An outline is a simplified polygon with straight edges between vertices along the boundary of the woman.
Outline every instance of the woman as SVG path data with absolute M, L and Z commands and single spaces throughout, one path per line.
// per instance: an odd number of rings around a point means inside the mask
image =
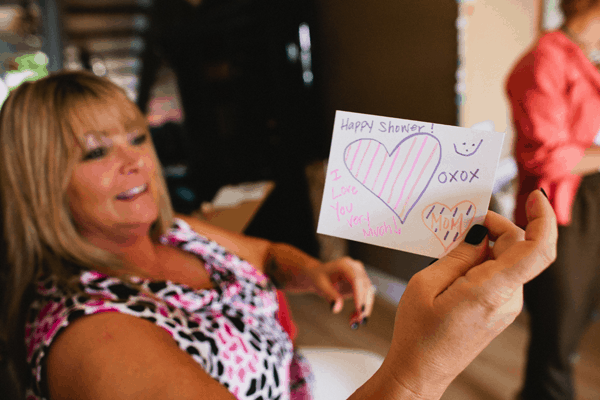
M 343 302 L 333 284 L 346 281 L 351 284 L 356 307 L 351 323 L 357 323 L 370 314 L 373 302 L 370 283 L 361 264 L 347 258 L 324 265 L 289 246 L 232 234 L 186 217 L 171 218 L 164 186 L 143 118 L 115 85 L 87 73 L 62 73 L 19 87 L 9 98 L 0 115 L 0 169 L 9 267 L 6 299 L 12 344 L 23 339 L 20 322 L 24 324 L 29 380 L 26 385 L 29 398 L 91 398 L 202 398 L 287 399 L 296 394 L 288 373 L 294 356 L 291 344 L 275 317 L 277 306 L 274 288 L 267 276 L 272 274 L 289 289 L 320 291 L 339 312 Z M 529 200 L 529 225 L 526 233 L 498 215 L 489 213 L 484 226 L 474 226 L 463 243 L 449 255 L 416 275 L 408 286 L 398 310 L 395 335 L 388 357 L 380 369 L 352 398 L 438 398 L 456 375 L 521 311 L 521 286 L 552 262 L 556 233 L 554 213 L 541 193 L 536 191 Z M 27 300 L 27 320 L 18 321 L 22 299 Z M 488 238 L 496 242 L 492 249 L 488 245 Z
M 82 291 L 71 280 L 75 277 L 84 280 L 85 292 L 96 289 L 97 303 L 34 302 L 32 313 L 38 312 L 38 318 L 27 324 L 28 359 L 45 359 L 48 348 L 44 343 L 52 341 L 74 315 L 96 313 L 113 310 L 102 298 L 124 300 L 122 307 L 127 313 L 151 319 L 138 310 L 147 295 L 151 301 L 163 300 L 186 308 L 211 327 L 215 334 L 186 342 L 187 352 L 205 358 L 200 347 L 235 327 L 232 340 L 245 342 L 248 347 L 257 339 L 257 353 L 280 351 L 281 355 L 264 355 L 264 360 L 277 365 L 272 374 L 282 374 L 283 366 L 290 364 L 289 340 L 274 319 L 258 315 L 277 312 L 277 303 L 270 283 L 262 273 L 272 275 L 290 290 L 317 289 L 333 303 L 334 311 L 339 312 L 343 302 L 333 285 L 338 278 L 347 277 L 354 287 L 357 311 L 350 324 L 359 324 L 370 314 L 373 302 L 370 282 L 361 263 L 346 258 L 324 265 L 292 247 L 234 234 L 186 217 L 173 218 L 161 173 L 143 116 L 116 86 L 88 74 L 64 73 L 18 91 L 4 106 L 2 128 L 5 150 L 2 175 L 6 207 L 5 225 L 19 228 L 7 235 L 10 263 L 28 274 L 21 287 L 32 278 L 43 281 L 50 291 L 63 291 L 72 295 Z M 207 358 L 217 374 L 238 372 L 240 384 L 230 389 L 234 392 L 250 390 L 251 381 L 265 377 L 257 369 L 257 354 L 242 368 L 234 368 L 240 355 L 232 349 L 229 370 L 226 361 Z M 156 324 L 181 336 L 193 335 L 190 331 L 169 325 L 181 318 L 153 303 L 147 307 L 169 316 Z M 46 318 L 46 310 L 68 308 L 61 318 Z M 62 260 L 94 270 L 82 275 Z M 22 258 L 23 254 L 48 263 L 35 269 L 35 260 Z M 70 347 L 68 330 L 57 343 Z M 203 298 L 188 294 L 189 289 L 204 290 Z M 289 390 L 274 377 L 276 390 Z M 36 395 L 40 394 L 44 382 L 39 380 Z M 90 329 L 87 322 L 72 325 Z M 129 288 L 126 282 L 133 283 L 139 293 Z M 233 327 L 220 321 L 225 317 Z M 48 334 L 45 323 L 53 326 Z M 33 139 L 37 146 L 28 147 Z M 287 370 L 280 379 L 285 382 Z M 202 239 L 193 232 L 202 232 Z
M 557 216 L 559 227 L 558 260 L 538 278 L 525 287 L 525 301 L 531 316 L 531 334 L 525 383 L 521 395 L 523 399 L 574 399 L 572 368 L 579 342 L 588 325 L 600 285 L 600 230 L 600 149 L 597 135 L 600 129 L 600 74 L 598 67 L 600 48 L 600 0 L 563 0 L 561 6 L 565 16 L 565 23 L 561 29 L 544 34 L 534 46 L 517 64 L 507 81 L 507 92 L 511 103 L 515 128 L 517 133 L 515 154 L 519 167 L 519 189 L 515 214 L 517 225 L 523 226 L 527 223 L 525 205 L 528 193 L 539 186 L 545 188 Z

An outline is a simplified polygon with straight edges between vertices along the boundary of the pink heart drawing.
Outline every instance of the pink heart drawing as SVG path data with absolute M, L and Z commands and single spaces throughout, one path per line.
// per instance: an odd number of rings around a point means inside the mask
M 468 229 L 473 221 L 476 211 L 476 206 L 470 201 L 466 200 L 459 203 L 452 208 L 437 202 L 430 205 L 425 208 L 422 213 L 423 222 L 435 235 L 441 243 L 445 250 L 446 250 L 464 234 Z
M 417 133 L 404 138 L 389 154 L 385 145 L 374 139 L 359 139 L 349 144 L 344 151 L 344 161 L 347 168 L 354 178 L 377 197 L 396 214 L 401 223 L 405 222 L 409 214 L 422 196 L 432 179 L 441 161 L 441 144 L 435 136 L 427 133 Z

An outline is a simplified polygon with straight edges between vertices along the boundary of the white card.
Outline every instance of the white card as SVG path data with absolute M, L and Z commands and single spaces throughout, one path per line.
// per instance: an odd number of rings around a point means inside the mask
M 505 133 L 482 131 L 452 126 L 371 115 L 337 111 L 317 232 L 324 234 L 437 258 L 441 257 L 461 242 L 471 226 L 483 223 L 488 209 Z

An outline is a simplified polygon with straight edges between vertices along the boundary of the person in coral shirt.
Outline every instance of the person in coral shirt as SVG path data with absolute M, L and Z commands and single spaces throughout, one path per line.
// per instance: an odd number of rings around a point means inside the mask
M 535 188 L 544 188 L 555 211 L 559 227 L 558 258 L 551 267 L 525 287 L 525 303 L 531 315 L 531 333 L 525 382 L 520 395 L 521 399 L 574 399 L 572 368 L 578 357 L 576 351 L 597 302 L 596 294 L 600 285 L 600 175 L 600 74 L 598 67 L 600 50 L 600 0 L 563 0 L 561 5 L 566 21 L 561 29 L 543 34 L 535 44 L 517 63 L 507 80 L 506 89 L 511 104 L 516 137 L 515 155 L 519 169 L 519 185 L 515 215 L 516 224 L 523 227 L 527 220 L 525 202 L 528 193 Z

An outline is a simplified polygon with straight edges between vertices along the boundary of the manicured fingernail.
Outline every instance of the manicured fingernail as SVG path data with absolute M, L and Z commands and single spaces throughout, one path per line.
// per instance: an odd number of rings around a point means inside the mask
M 361 310 L 361 312 L 364 312 L 365 310 L 365 305 L 362 305 Z
M 469 231 L 465 239 L 465 242 L 472 245 L 479 245 L 483 240 L 488 233 L 488 229 L 484 226 L 477 224 L 476 223 Z
M 364 325 L 362 326 L 366 325 L 367 321 L 368 321 L 368 317 L 364 317 L 361 323 L 361 325 Z
M 351 324 L 351 329 L 355 330 L 358 329 L 359 325 L 357 322 L 355 322 Z
M 544 195 L 548 200 L 548 196 L 544 189 L 541 187 L 539 189 Z
M 436 258 L 432 260 L 428 265 L 429 266 L 438 261 L 438 259 Z

